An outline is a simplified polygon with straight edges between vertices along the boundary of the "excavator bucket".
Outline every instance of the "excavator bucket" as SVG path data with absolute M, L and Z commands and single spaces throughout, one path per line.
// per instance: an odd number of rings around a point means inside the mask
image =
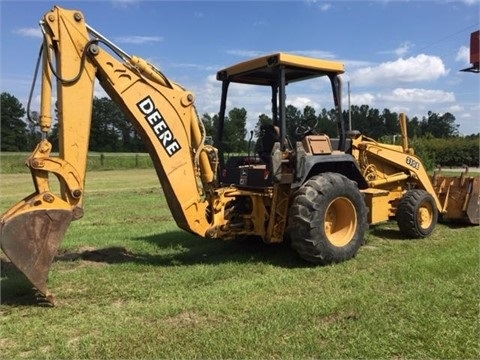
M 457 177 L 447 176 L 443 176 L 435 172 L 431 179 L 435 192 L 443 206 L 443 220 L 447 221 L 468 223 L 476 225 L 480 224 L 480 176 L 467 176 L 466 171 Z
M 0 240 L 1 248 L 5 254 L 12 262 L 26 277 L 37 290 L 48 299 L 49 295 L 46 284 L 50 267 L 66 231 L 73 217 L 71 208 L 41 208 L 35 209 L 35 207 L 45 203 L 45 199 L 52 203 L 56 199 L 62 201 L 51 194 L 40 194 L 34 193 L 21 201 L 7 211 L 0 220 Z

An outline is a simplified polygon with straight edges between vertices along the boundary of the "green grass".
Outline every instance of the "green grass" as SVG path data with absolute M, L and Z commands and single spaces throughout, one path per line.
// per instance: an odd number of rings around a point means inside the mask
M 225 242 L 201 239 L 179 230 L 170 215 L 153 169 L 126 171 L 92 172 L 87 175 L 85 210 L 84 218 L 72 224 L 50 273 L 48 287 L 56 296 L 57 307 L 51 308 L 38 306 L 28 283 L 9 263 L 2 264 L 0 342 L 2 359 L 40 358 L 68 359 L 75 358 L 155 359 L 162 358 L 264 358 L 301 359 L 305 358 L 476 359 L 480 357 L 479 342 L 480 329 L 479 322 L 479 228 L 439 225 L 430 238 L 418 241 L 403 240 L 393 222 L 370 228 L 366 242 L 355 259 L 334 266 L 316 267 L 303 263 L 287 245 L 267 245 L 257 242 Z M 2 175 L 0 206 L 4 210 L 32 190 L 29 175 Z

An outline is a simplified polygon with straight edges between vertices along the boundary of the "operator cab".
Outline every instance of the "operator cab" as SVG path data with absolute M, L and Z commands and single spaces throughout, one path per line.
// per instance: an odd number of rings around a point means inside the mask
M 344 72 L 343 63 L 282 53 L 276 53 L 245 61 L 226 68 L 217 72 L 217 80 L 222 81 L 222 92 L 219 116 L 219 121 L 216 146 L 219 150 L 219 180 L 224 185 L 234 184 L 241 187 L 262 188 L 270 186 L 276 181 L 282 183 L 293 183 L 298 178 L 295 155 L 298 157 L 297 141 L 301 142 L 310 154 L 331 154 L 333 150 L 345 150 L 345 133 L 341 107 L 341 81 L 339 75 Z M 249 143 L 249 149 L 248 154 L 242 156 L 226 157 L 223 144 L 229 140 L 223 138 L 225 122 L 227 117 L 227 94 L 231 83 L 263 87 L 269 89 L 271 106 L 270 123 L 262 124 L 259 128 L 257 141 L 252 145 L 253 131 Z M 286 85 L 320 77 L 325 77 L 329 79 L 333 96 L 333 106 L 336 111 L 336 120 L 339 136 L 334 149 L 327 135 L 317 135 L 314 129 L 317 124 L 298 124 L 294 133 L 287 122 Z M 252 89 L 255 95 L 258 89 Z

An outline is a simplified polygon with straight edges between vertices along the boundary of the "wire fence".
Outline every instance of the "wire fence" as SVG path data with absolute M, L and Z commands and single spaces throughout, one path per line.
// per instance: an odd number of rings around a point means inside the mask
M 138 169 L 153 168 L 153 163 L 148 153 L 89 153 L 87 159 L 87 171 L 98 170 L 110 170 L 133 169 Z M 5 174 L 12 173 L 28 173 L 29 169 L 25 164 L 30 153 L 12 153 L 2 152 L 0 155 L 0 172 Z M 59 154 L 52 153 L 50 157 L 55 157 Z

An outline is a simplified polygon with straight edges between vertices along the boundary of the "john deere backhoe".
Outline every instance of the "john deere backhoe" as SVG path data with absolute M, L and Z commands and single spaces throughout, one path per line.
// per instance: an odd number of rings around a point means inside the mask
M 471 186 L 444 184 L 441 191 L 434 188 L 421 162 L 408 147 L 380 144 L 358 133 L 347 134 L 342 120 L 340 75 L 345 71 L 341 63 L 280 53 L 264 56 L 229 67 L 218 72 L 216 77 L 222 84 L 219 118 L 220 122 L 218 138 L 221 142 L 229 86 L 232 82 L 271 89 L 272 124 L 263 130 L 261 157 L 249 157 L 232 165 L 223 158 L 223 152 L 205 143 L 206 133 L 194 107 L 194 95 L 168 78 L 159 70 L 141 58 L 127 54 L 86 24 L 82 12 L 55 7 L 39 22 L 43 35 L 41 63 L 41 104 L 39 125 L 44 137 L 26 161 L 34 182 L 34 192 L 7 210 L 0 219 L 0 248 L 42 294 L 49 296 L 46 284 L 50 266 L 71 221 L 82 218 L 87 155 L 95 78 L 128 117 L 146 144 L 173 217 L 180 228 L 202 237 L 228 239 L 244 236 L 258 236 L 269 244 L 288 239 L 301 257 L 311 262 L 323 264 L 339 262 L 353 257 L 363 242 L 368 225 L 396 217 L 402 234 L 412 237 L 425 237 L 433 231 L 439 214 L 447 214 L 453 193 L 461 192 L 460 207 L 453 217 L 478 224 L 478 181 Z M 295 140 L 287 136 L 286 93 L 288 84 L 314 78 L 324 78 L 329 82 L 338 126 L 338 139 L 331 139 L 308 126 L 298 128 Z M 52 88 L 56 85 L 59 128 L 59 157 L 50 156 L 52 145 L 45 138 L 51 127 Z M 56 175 L 61 190 L 55 194 L 49 183 L 49 175 Z

